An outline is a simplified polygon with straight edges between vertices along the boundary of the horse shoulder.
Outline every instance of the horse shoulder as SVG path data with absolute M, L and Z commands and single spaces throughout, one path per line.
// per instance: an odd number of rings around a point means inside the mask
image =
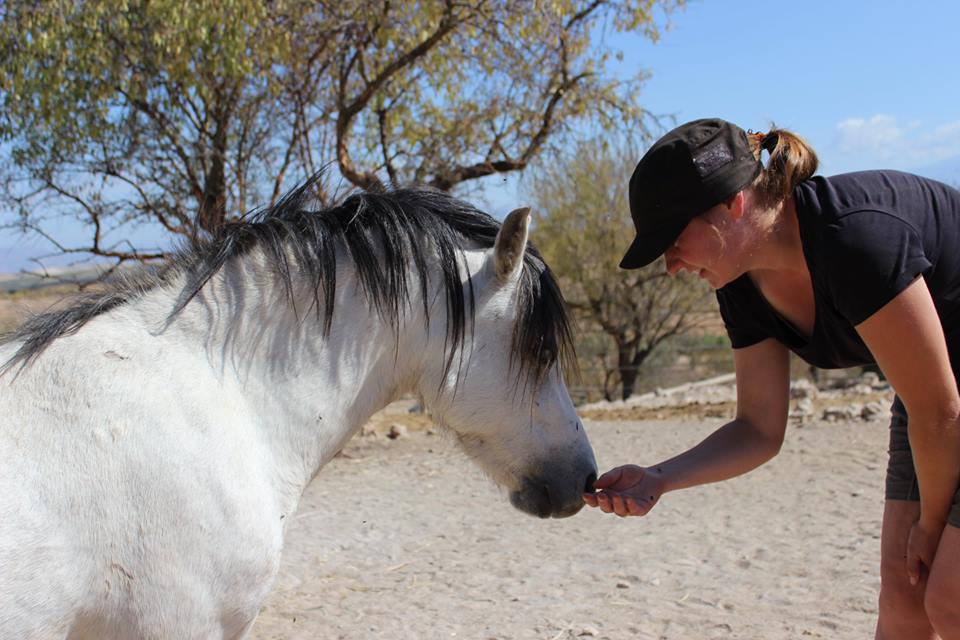
M 161 351 L 117 340 L 111 345 L 89 336 L 55 341 L 43 355 L 7 380 L 0 400 L 0 456 L 9 463 L 0 466 L 0 531 L 0 564 L 30 569 L 20 580 L 12 572 L 0 577 L 0 602 L 7 602 L 35 576 L 49 575 L 54 583 L 77 585 L 78 591 L 65 598 L 76 609 L 88 601 L 108 602 L 122 594 L 152 608 L 176 607 L 175 600 L 209 601 L 215 594 L 230 601 L 224 605 L 255 613 L 269 589 L 279 565 L 283 528 L 281 509 L 275 503 L 269 460 L 233 397 L 212 397 L 211 374 L 198 365 L 191 369 L 178 353 L 179 376 L 165 375 Z M 191 585 L 208 593 L 170 591 L 170 584 Z

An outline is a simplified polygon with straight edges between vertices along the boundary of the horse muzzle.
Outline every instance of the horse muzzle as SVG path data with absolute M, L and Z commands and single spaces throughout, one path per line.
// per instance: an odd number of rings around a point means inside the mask
M 556 478 L 549 478 L 542 476 L 536 476 L 524 478 L 519 489 L 510 493 L 510 502 L 516 508 L 526 513 L 542 518 L 562 518 L 576 515 L 584 505 L 582 497 L 583 492 L 593 492 L 593 487 L 597 476 L 595 467 L 572 477 Z

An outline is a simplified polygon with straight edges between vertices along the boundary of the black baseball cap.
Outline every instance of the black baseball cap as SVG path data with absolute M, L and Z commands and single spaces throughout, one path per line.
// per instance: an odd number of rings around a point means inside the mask
M 620 264 L 621 269 L 634 269 L 648 265 L 664 253 L 693 218 L 734 195 L 758 176 L 762 166 L 751 150 L 746 132 L 737 126 L 722 119 L 712 118 L 692 121 L 678 127 L 663 136 L 648 150 L 637 164 L 629 183 L 629 202 L 636 235 Z

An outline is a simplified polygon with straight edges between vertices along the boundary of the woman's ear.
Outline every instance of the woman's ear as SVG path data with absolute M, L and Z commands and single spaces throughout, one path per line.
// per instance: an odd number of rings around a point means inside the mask
M 745 199 L 744 192 L 741 190 L 724 203 L 727 209 L 729 214 L 733 220 L 737 220 L 741 218 L 744 213 Z

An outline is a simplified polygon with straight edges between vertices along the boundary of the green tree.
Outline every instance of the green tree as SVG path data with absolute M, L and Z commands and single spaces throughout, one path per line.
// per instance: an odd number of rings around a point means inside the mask
M 605 65 L 615 52 L 604 41 L 608 33 L 627 30 L 657 39 L 656 12 L 670 12 L 684 0 L 424 0 L 403 2 L 359 0 L 85 0 L 0 3 L 0 146 L 11 158 L 2 174 L 8 208 L 19 226 L 43 232 L 49 219 L 69 214 L 88 223 L 92 232 L 89 245 L 61 249 L 112 257 L 117 260 L 161 258 L 163 253 L 105 241 L 108 229 L 157 222 L 175 237 L 210 231 L 252 206 L 273 202 L 285 187 L 332 162 L 350 184 L 372 189 L 386 182 L 420 182 L 446 189 L 489 174 L 522 170 L 579 123 L 642 127 L 647 116 L 633 99 L 644 73 L 626 81 L 612 78 Z
M 605 397 L 612 399 L 617 385 L 624 400 L 633 393 L 640 368 L 658 345 L 691 330 L 701 322 L 710 306 L 708 288 L 685 273 L 673 278 L 666 274 L 662 258 L 647 267 L 636 270 L 621 270 L 618 264 L 634 236 L 628 202 L 628 182 L 639 155 L 629 144 L 614 144 L 595 140 L 579 144 L 575 150 L 549 166 L 535 171 L 529 185 L 535 213 L 537 246 L 560 279 L 564 293 L 579 325 L 578 347 L 582 370 L 588 371 L 600 366 Z

